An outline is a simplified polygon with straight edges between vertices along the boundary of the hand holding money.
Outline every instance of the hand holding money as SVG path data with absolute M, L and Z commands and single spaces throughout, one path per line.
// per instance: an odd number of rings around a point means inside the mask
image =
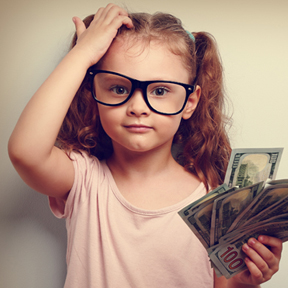
M 282 240 L 268 236 L 259 236 L 257 240 L 254 238 L 250 238 L 247 244 L 242 245 L 242 249 L 247 256 L 245 260 L 248 270 L 242 271 L 244 272 L 238 274 L 229 281 L 230 287 L 237 286 L 238 283 L 244 283 L 248 286 L 253 285 L 258 285 L 270 280 L 273 275 L 279 270 L 279 266 L 281 257 L 282 247 Z
M 274 180 L 276 175 L 277 170 L 283 149 L 275 148 L 277 149 L 242 149 L 233 150 L 231 156 L 225 179 L 226 183 L 220 186 L 195 202 L 178 212 L 185 222 L 195 234 L 207 250 L 212 265 L 216 272 L 217 276 L 224 276 L 228 279 L 247 268 L 244 260 L 245 254 L 242 250 L 242 246 L 252 237 L 257 239 L 259 235 L 269 235 L 281 239 L 283 242 L 288 240 L 288 180 Z M 228 188 L 237 183 L 239 187 Z M 266 180 L 271 178 L 270 182 Z

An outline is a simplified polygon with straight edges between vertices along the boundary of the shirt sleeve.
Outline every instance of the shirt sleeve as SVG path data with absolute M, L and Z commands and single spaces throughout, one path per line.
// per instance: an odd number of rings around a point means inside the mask
M 69 155 L 73 163 L 75 174 L 73 185 L 69 193 L 67 200 L 65 201 L 59 198 L 49 196 L 49 205 L 52 212 L 59 219 L 71 217 L 71 214 L 77 210 L 77 206 L 82 202 L 86 201 L 89 195 L 91 188 L 92 178 L 93 176 L 93 181 L 98 180 L 94 178 L 99 176 L 99 173 L 94 172 L 99 172 L 99 168 L 100 162 L 96 157 L 87 155 L 87 153 L 83 152 L 79 153 L 73 152 Z

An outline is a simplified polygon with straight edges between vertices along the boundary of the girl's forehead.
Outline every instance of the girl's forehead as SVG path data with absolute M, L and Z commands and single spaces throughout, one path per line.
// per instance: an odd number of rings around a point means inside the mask
M 171 52 L 168 45 L 164 42 L 152 40 L 148 42 L 144 40 L 138 39 L 138 41 L 134 39 L 126 41 L 127 39 L 120 37 L 116 38 L 101 61 L 101 69 L 117 72 L 141 80 L 156 78 L 158 77 L 165 78 L 166 74 L 166 80 L 185 82 L 190 78 L 190 76 L 183 62 L 182 57 Z

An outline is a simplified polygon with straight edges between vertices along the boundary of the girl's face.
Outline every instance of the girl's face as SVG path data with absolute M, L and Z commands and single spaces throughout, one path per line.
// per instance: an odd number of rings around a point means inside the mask
M 144 152 L 165 147 L 170 151 L 174 135 L 177 131 L 181 120 L 190 118 L 197 105 L 200 95 L 200 88 L 197 88 L 195 92 L 191 94 L 187 103 L 184 109 L 181 113 L 172 116 L 162 115 L 151 111 L 145 102 L 142 93 L 141 89 L 136 89 L 130 100 L 121 106 L 111 107 L 98 104 L 99 114 L 102 125 L 105 131 L 112 140 L 113 146 L 118 149 L 139 152 Z M 112 44 L 101 62 L 99 69 L 116 72 L 138 80 L 164 80 L 180 82 L 189 84 L 189 72 L 185 69 L 180 57 L 170 52 L 165 45 L 153 42 L 146 46 L 141 43 L 128 47 L 127 38 L 118 38 Z

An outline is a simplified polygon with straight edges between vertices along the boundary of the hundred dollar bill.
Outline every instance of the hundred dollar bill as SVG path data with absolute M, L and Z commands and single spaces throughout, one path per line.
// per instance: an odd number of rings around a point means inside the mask
M 215 195 L 215 197 L 209 199 L 202 203 L 197 206 L 197 209 L 193 209 L 192 213 L 191 214 L 187 219 L 188 221 L 186 222 L 190 228 L 198 238 L 205 248 L 209 248 L 211 241 L 210 237 L 211 233 L 211 217 L 214 203 L 215 199 L 222 196 L 223 195 L 233 193 L 234 190 L 238 188 L 234 187 L 230 189 L 219 194 Z
M 206 249 L 210 246 L 210 236 L 211 216 L 213 205 L 214 200 L 220 195 L 227 192 L 228 185 L 223 184 L 198 200 L 187 206 L 177 213 L 179 214 L 188 226 L 194 233 Z M 232 188 L 231 191 L 236 188 Z
M 271 205 L 267 207 L 260 212 L 255 214 L 255 215 L 250 216 L 245 223 L 245 226 L 248 226 L 254 223 L 259 223 L 259 222 L 267 219 L 271 219 L 273 217 L 284 214 L 288 213 L 288 184 L 287 187 L 282 187 L 287 190 L 287 195 L 284 194 L 285 196 Z
M 288 236 L 288 213 L 279 215 L 273 217 L 269 219 L 264 220 L 246 227 L 242 227 L 227 234 L 221 238 L 218 244 L 207 249 L 210 255 L 214 251 L 218 249 L 219 246 L 224 245 L 228 243 L 234 243 L 245 236 L 247 239 L 261 235 L 267 235 L 276 237 L 280 239 L 284 242 L 286 237 Z
M 262 225 L 258 227 L 256 226 L 246 231 L 245 230 L 232 240 L 231 238 L 225 239 L 225 241 L 215 247 L 215 246 L 210 247 L 208 251 L 210 259 L 224 277 L 228 279 L 232 277 L 242 271 L 246 269 L 246 265 L 244 261 L 245 255 L 242 251 L 243 244 L 247 242 L 250 237 L 258 238 L 259 235 L 268 235 L 276 237 L 283 241 L 287 241 L 288 237 L 288 215 L 283 216 L 282 218 L 275 222 L 270 222 L 266 224 Z
M 218 195 L 228 190 L 228 188 L 227 184 L 223 184 L 218 187 L 205 195 L 192 203 L 185 207 L 177 213 L 183 218 L 184 218 L 190 215 L 194 211 L 192 210 L 198 209 L 198 208 L 201 204 L 202 203 L 209 200 L 210 199 L 214 198 Z
M 217 275 L 218 277 L 223 276 L 227 279 L 228 279 L 246 269 L 246 265 L 244 261 L 245 257 L 244 253 L 242 252 L 241 248 L 243 244 L 244 243 L 240 242 L 235 244 L 237 244 L 237 245 L 226 243 L 218 247 L 209 255 L 210 258 L 213 263 L 217 268 Z
M 230 227 L 227 232 L 231 232 L 234 229 L 236 229 L 241 226 L 245 226 L 247 221 L 248 220 L 267 208 L 271 207 L 273 204 L 279 201 L 282 201 L 288 194 L 287 184 L 282 184 L 284 185 L 273 185 L 269 186 L 261 191 L 254 199 L 245 209 L 242 213 L 239 214 Z
M 261 190 L 264 182 L 259 182 L 251 186 L 236 190 L 228 194 L 224 194 L 224 196 L 219 197 L 214 201 L 212 215 L 211 220 L 210 241 L 210 245 L 212 246 L 218 243 L 219 239 L 226 233 L 231 226 L 234 221 L 237 217 L 252 201 L 259 193 Z
M 277 185 L 284 184 L 288 184 L 288 179 L 280 179 L 276 180 L 270 180 L 265 183 L 268 185 Z
M 269 179 L 275 179 L 276 174 L 282 154 L 283 148 L 258 148 L 256 149 L 233 149 L 231 154 L 230 159 L 226 173 L 224 182 L 229 186 L 227 187 L 239 186 L 239 188 L 252 185 L 252 184 Z
M 208 201 L 197 210 L 187 219 L 189 224 L 190 229 L 191 229 L 206 249 L 210 246 L 210 233 L 211 219 L 211 215 L 213 207 L 213 201 Z

